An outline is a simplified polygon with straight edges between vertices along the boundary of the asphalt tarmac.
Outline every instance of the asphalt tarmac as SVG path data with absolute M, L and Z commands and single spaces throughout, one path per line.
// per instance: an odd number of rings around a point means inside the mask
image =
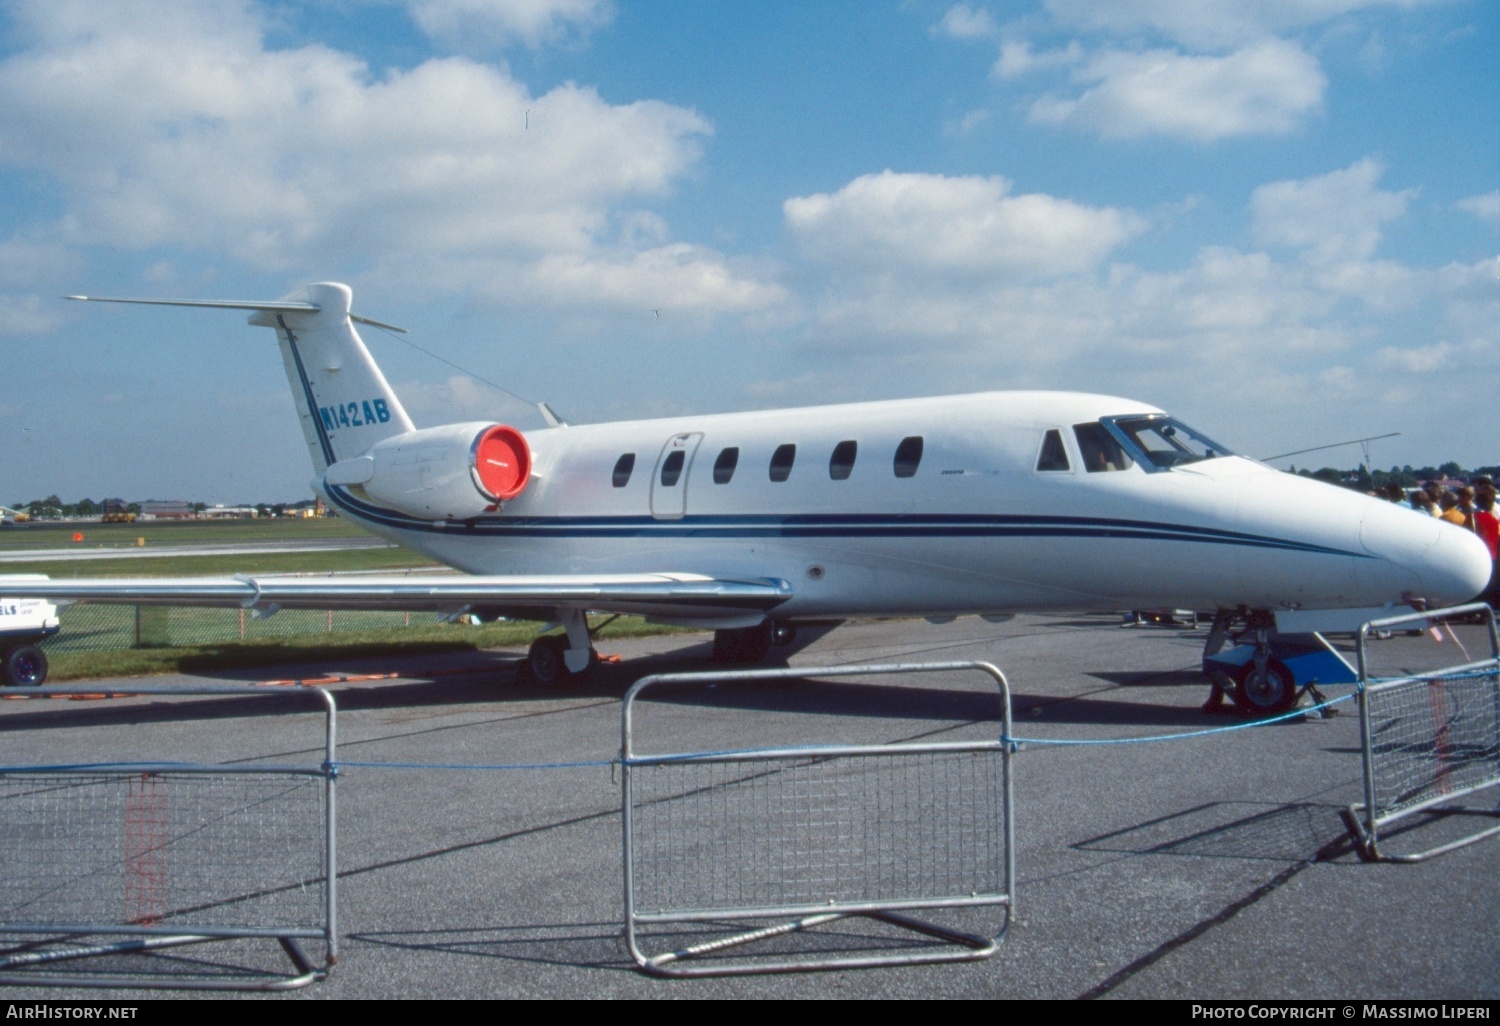
M 1051 741 L 1115 741 L 1228 727 L 1244 721 L 1199 710 L 1209 691 L 1196 670 L 1204 632 L 1159 626 L 1120 630 L 1117 616 L 1030 615 L 994 625 L 982 621 L 862 623 L 832 631 L 789 657 L 792 666 L 981 659 L 1000 665 L 1010 680 L 1016 736 L 1029 739 L 1014 758 L 1017 920 L 991 959 L 972 963 L 676 981 L 651 978 L 636 970 L 622 939 L 620 784 L 608 761 L 620 751 L 620 698 L 633 681 L 653 671 L 710 669 L 708 636 L 676 635 L 611 644 L 626 659 L 579 686 L 546 690 L 517 682 L 517 651 L 365 665 L 345 662 L 206 678 L 158 678 L 178 684 L 397 673 L 403 677 L 332 684 L 338 707 L 339 962 L 325 979 L 284 999 L 565 997 L 1495 999 L 1500 993 L 1500 837 L 1412 865 L 1362 863 L 1350 845 L 1339 810 L 1363 797 L 1358 719 L 1349 701 L 1337 716 L 1159 742 L 1054 746 Z M 995 688 L 979 673 L 961 673 L 748 686 L 724 684 L 670 694 L 642 716 L 641 743 L 667 748 L 997 737 Z M 308 698 L 270 689 L 266 697 L 0 701 L 0 763 L 124 760 L 320 761 L 321 720 Z M 275 943 L 230 941 L 155 956 L 94 959 L 94 968 L 128 977 L 147 970 L 208 976 L 282 964 Z M 904 950 L 917 944 L 855 919 L 777 943 L 804 951 Z M 1394 663 L 1459 663 L 1452 641 L 1399 637 L 1377 644 Z M 1388 841 L 1392 851 L 1415 851 L 1454 834 L 1458 816 L 1420 820 Z M 10 986 L 4 999 L 86 997 L 79 991 Z M 963 913 L 976 930 L 999 926 L 996 912 Z M 1471 652 L 1486 647 L 1474 631 L 1459 634 Z M 1494 788 L 1470 800 L 1494 811 Z M 554 768 L 451 769 L 481 764 Z M 163 996 L 119 988 L 110 997 Z

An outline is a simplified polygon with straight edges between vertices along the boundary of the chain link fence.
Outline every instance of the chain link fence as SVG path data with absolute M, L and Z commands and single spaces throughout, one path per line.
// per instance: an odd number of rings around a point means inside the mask
M 297 688 L 298 698 L 314 697 L 322 708 L 323 746 L 308 745 L 283 764 L 244 760 L 220 763 L 169 762 L 171 739 L 149 745 L 148 761 L 98 762 L 86 730 L 71 744 L 48 749 L 56 763 L 0 762 L 0 985 L 260 990 L 293 989 L 323 978 L 337 959 L 336 896 L 336 706 L 330 692 Z M 134 695 L 269 701 L 268 691 L 242 686 L 177 688 L 146 685 L 132 689 Z M 121 962 L 116 956 L 134 956 L 213 941 L 234 941 L 241 945 L 211 970 L 207 960 L 180 958 Z M 256 968 L 264 959 L 242 960 L 266 941 L 277 941 L 291 968 Z M 301 947 L 301 940 L 321 940 L 327 952 L 319 967 Z M 72 696 L 87 692 L 68 687 L 37 689 L 39 696 Z
M 1500 635 L 1493 611 L 1481 603 L 1444 610 L 1387 618 L 1363 625 L 1358 640 L 1361 733 L 1365 776 L 1365 803 L 1346 810 L 1345 820 L 1364 858 L 1415 862 L 1500 833 L 1500 826 L 1493 826 L 1418 853 L 1395 854 L 1381 848 L 1381 840 L 1411 828 L 1397 823 L 1425 812 L 1433 816 L 1500 818 L 1500 808 L 1475 807 L 1459 801 L 1500 788 Z M 1396 674 L 1383 676 L 1370 639 L 1389 636 L 1407 627 L 1427 631 L 1466 661 L 1433 669 L 1411 665 L 1412 659 L 1398 661 Z M 1483 626 L 1454 627 L 1478 619 Z
M 662 752 L 690 740 L 693 722 L 707 724 L 694 703 L 704 688 L 761 686 L 789 681 L 977 671 L 991 678 L 997 691 L 1000 734 L 1011 734 L 1009 687 L 998 668 L 983 662 L 943 662 L 654 675 L 635 683 L 622 704 L 622 814 L 627 946 L 640 969 L 658 976 L 695 976 L 907 965 L 982 959 L 995 953 L 1014 916 L 1014 819 L 1010 744 L 998 739 L 785 744 L 793 725 L 777 715 L 774 698 L 757 717 L 744 708 L 734 712 L 733 745 L 764 735 L 770 747 Z M 638 698 L 651 687 L 693 695 L 684 706 L 656 703 L 644 748 L 636 731 Z M 847 930 L 856 916 L 891 929 L 878 937 Z M 842 926 L 814 940 L 804 932 L 833 923 Z

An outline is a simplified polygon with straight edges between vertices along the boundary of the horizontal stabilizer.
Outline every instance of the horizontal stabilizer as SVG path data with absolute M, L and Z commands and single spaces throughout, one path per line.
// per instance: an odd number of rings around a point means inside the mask
M 322 307 L 311 303 L 283 300 L 271 301 L 166 299 L 149 299 L 69 295 L 61 298 L 77 301 L 226 309 L 281 313 L 318 313 Z M 351 321 L 405 334 L 405 329 L 350 313 Z

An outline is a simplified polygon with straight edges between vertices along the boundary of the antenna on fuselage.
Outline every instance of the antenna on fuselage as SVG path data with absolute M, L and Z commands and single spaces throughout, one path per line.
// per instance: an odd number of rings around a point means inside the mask
M 1399 436 L 1401 432 L 1394 432 L 1375 436 L 1371 436 L 1290 452 L 1268 457 L 1261 458 L 1261 462 L 1267 463 L 1284 458 L 1349 445 L 1357 444 L 1361 445 L 1367 469 L 1370 463 L 1369 442 L 1382 439 Z

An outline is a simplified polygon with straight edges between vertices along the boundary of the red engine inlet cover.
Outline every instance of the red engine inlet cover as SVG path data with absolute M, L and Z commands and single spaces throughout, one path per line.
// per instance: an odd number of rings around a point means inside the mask
M 473 452 L 475 474 L 481 489 L 492 498 L 502 501 L 512 499 L 526 487 L 531 469 L 531 458 L 527 442 L 520 431 L 505 425 L 495 425 L 485 430 L 475 441 Z

